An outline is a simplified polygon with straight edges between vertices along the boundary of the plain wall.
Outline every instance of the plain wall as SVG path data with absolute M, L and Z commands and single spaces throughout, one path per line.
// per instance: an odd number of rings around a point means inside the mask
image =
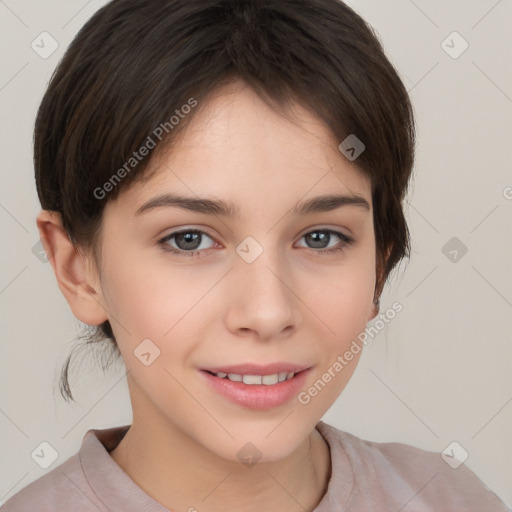
M 397 67 L 412 97 L 418 125 L 417 158 L 407 212 L 413 247 L 411 261 L 395 272 L 381 299 L 382 313 L 398 300 L 404 309 L 367 344 L 353 379 L 322 420 L 361 437 L 377 441 L 398 441 L 441 453 L 454 439 L 470 453 L 466 463 L 505 503 L 512 507 L 512 371 L 512 330 L 512 241 L 511 237 L 512 203 L 511 145 L 512 129 L 512 1 L 354 0 L 350 4 L 376 29 L 393 64 Z M 0 27 L 2 35 L 0 79 L 1 149 L 0 224 L 2 231 L 0 302 L 2 319 L 0 421 L 2 436 L 0 503 L 77 452 L 86 430 L 130 423 L 131 411 L 122 363 L 106 375 L 86 363 L 71 376 L 71 385 L 79 403 L 70 405 L 61 398 L 57 386 L 60 367 L 71 348 L 79 325 L 58 289 L 51 267 L 31 251 L 39 239 L 35 221 L 39 208 L 33 177 L 32 132 L 36 111 L 53 70 L 73 36 L 104 1 L 8 0 L 0 3 Z M 45 440 L 58 451 L 58 459 L 45 471 L 29 455 Z M 49 32 L 60 46 L 51 56 L 44 60 L 30 46 L 43 30 Z M 457 59 L 447 53 L 442 42 L 455 30 L 470 46 Z M 462 39 L 447 38 L 452 54 L 462 48 Z M 445 246 L 455 236 L 459 248 L 455 262 L 452 245 Z

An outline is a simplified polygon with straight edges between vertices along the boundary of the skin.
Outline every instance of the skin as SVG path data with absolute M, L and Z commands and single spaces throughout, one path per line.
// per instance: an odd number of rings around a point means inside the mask
M 66 236 L 56 212 L 41 211 L 37 223 L 59 285 L 77 319 L 95 326 L 107 319 L 111 322 L 126 368 L 134 420 L 127 435 L 110 455 L 143 490 L 169 509 L 210 511 L 313 510 L 325 494 L 331 473 L 329 447 L 314 426 L 346 386 L 359 360 L 361 351 L 306 406 L 293 399 L 280 407 L 259 411 L 232 403 L 209 388 L 199 373 L 200 368 L 250 362 L 291 362 L 313 366 L 303 390 L 310 388 L 346 349 L 377 313 L 373 303 L 377 272 L 370 181 L 338 151 L 338 142 L 320 119 L 297 103 L 293 107 L 294 123 L 272 110 L 242 81 L 217 90 L 167 152 L 152 160 L 149 180 L 134 182 L 105 207 L 100 240 L 101 264 L 97 269 L 90 254 L 77 251 Z M 169 192 L 234 201 L 240 209 L 239 219 L 199 213 L 173 207 L 159 207 L 137 216 L 136 209 L 155 196 Z M 299 201 L 333 193 L 357 195 L 366 199 L 371 209 L 350 205 L 325 212 L 294 216 L 288 211 Z M 157 240 L 183 228 L 204 230 L 198 257 L 180 256 L 165 252 Z M 337 253 L 321 253 L 341 243 L 334 234 L 324 245 L 313 245 L 305 234 L 331 228 L 356 239 Z M 250 265 L 234 250 L 249 235 L 263 247 L 263 253 Z M 149 339 L 160 349 L 160 356 L 146 367 L 133 353 L 143 339 Z M 259 462 L 250 468 L 240 462 L 236 453 L 249 441 L 263 454 Z M 178 239 L 166 243 L 179 251 Z

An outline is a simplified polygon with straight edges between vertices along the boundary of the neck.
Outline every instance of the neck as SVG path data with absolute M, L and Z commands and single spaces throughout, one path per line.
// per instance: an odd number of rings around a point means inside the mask
M 177 427 L 168 425 L 161 431 L 152 422 L 136 423 L 134 414 L 134 422 L 125 436 L 116 448 L 110 452 L 112 458 L 138 486 L 169 510 L 216 512 L 242 509 L 246 512 L 273 511 L 310 512 L 318 505 L 326 491 L 331 472 L 329 446 L 316 429 L 290 454 L 284 459 L 247 465 L 219 457 L 199 444 Z

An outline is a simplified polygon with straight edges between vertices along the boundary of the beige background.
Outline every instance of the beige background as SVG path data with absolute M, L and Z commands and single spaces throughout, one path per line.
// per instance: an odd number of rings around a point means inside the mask
M 512 216 L 511 138 L 512 134 L 512 1 L 378 0 L 354 0 L 350 4 L 376 28 L 390 57 L 411 93 L 418 121 L 418 153 L 408 211 L 413 247 L 411 262 L 397 273 L 383 295 L 381 310 L 386 311 L 396 299 L 403 304 L 403 311 L 367 345 L 356 373 L 343 394 L 323 418 L 326 422 L 370 440 L 403 442 L 441 453 L 454 440 L 470 453 L 466 463 L 507 504 L 512 507 L 512 339 L 510 323 L 512 318 L 512 245 L 510 223 Z M 38 240 L 35 218 L 39 208 L 34 185 L 31 145 L 34 116 L 46 85 L 63 51 L 84 22 L 105 2 L 96 0 L 5 0 L 0 2 L 0 27 L 2 35 L 0 79 L 1 143 L 0 225 L 2 230 L 0 300 L 2 318 L 0 424 L 2 435 L 0 503 L 77 452 L 86 430 L 130 423 L 131 412 L 122 363 L 105 376 L 91 364 L 85 364 L 70 382 L 80 403 L 69 406 L 61 398 L 56 385 L 61 366 L 72 345 L 78 326 L 58 288 L 49 265 L 40 261 L 31 250 Z M 45 60 L 31 49 L 31 42 L 45 30 L 60 44 L 56 52 Z M 53 445 L 59 458 L 45 471 L 30 456 L 43 440 Z M 450 57 L 441 44 L 455 30 L 470 46 L 457 58 Z M 454 263 L 444 245 L 455 236 L 469 251 Z M 459 52 L 462 41 L 453 38 L 451 51 Z

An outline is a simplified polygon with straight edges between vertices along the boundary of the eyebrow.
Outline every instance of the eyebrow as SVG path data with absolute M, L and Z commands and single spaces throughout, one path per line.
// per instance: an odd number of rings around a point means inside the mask
M 169 193 L 157 196 L 145 203 L 136 211 L 136 215 L 140 215 L 146 212 L 163 207 L 176 207 L 199 213 L 218 215 L 235 218 L 240 218 L 240 210 L 235 203 L 228 201 L 206 198 L 198 198 L 188 197 L 172 193 Z M 341 207 L 348 206 L 353 206 L 360 207 L 366 210 L 370 211 L 370 206 L 368 202 L 365 198 L 355 195 L 338 195 L 331 194 L 316 197 L 302 202 L 298 202 L 292 209 L 291 213 L 295 215 L 304 215 L 314 213 L 328 212 Z

